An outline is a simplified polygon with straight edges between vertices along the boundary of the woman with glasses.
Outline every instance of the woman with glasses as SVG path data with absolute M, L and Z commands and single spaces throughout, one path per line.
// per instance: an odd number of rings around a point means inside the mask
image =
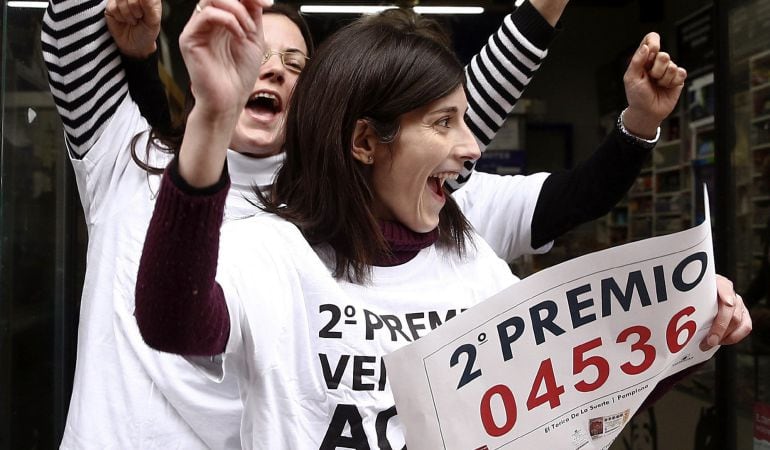
M 262 65 L 265 65 L 274 54 L 279 57 L 283 66 L 288 70 L 295 73 L 300 74 L 304 68 L 306 63 L 309 58 L 298 49 L 291 49 L 284 52 L 272 50 L 267 51 L 262 61 Z
M 398 419 L 380 356 L 426 334 L 431 328 L 516 281 L 507 266 L 473 230 L 442 185 L 458 176 L 465 163 L 479 157 L 479 148 L 463 117 L 466 109 L 462 67 L 448 49 L 416 28 L 377 17 L 358 21 L 334 34 L 308 64 L 299 80 L 287 114 L 285 148 L 287 158 L 267 196 L 257 192 L 270 213 L 221 225 L 230 180 L 225 162 L 231 131 L 238 126 L 239 110 L 260 70 L 251 56 L 265 46 L 261 37 L 261 10 L 254 0 L 201 1 L 201 11 L 191 18 L 179 40 L 196 99 L 178 157 L 168 166 L 145 243 L 136 286 L 136 317 L 144 340 L 156 349 L 185 355 L 215 379 L 237 377 L 244 406 L 241 434 L 243 448 L 403 448 L 403 425 Z M 635 54 L 625 77 L 629 106 L 614 134 L 630 147 L 651 136 L 676 104 L 685 76 L 663 53 L 656 54 L 647 70 L 650 47 L 643 42 Z M 725 343 L 742 339 L 751 327 L 729 285 L 720 278 L 720 312 L 730 325 L 718 332 Z M 409 320 L 420 326 L 398 327 Z
M 76 367 L 67 420 L 61 445 L 62 449 L 149 448 L 219 449 L 240 448 L 238 433 L 242 409 L 235 381 L 217 384 L 199 376 L 183 358 L 156 352 L 144 345 L 134 318 L 134 288 L 141 249 L 158 190 L 161 172 L 173 156 L 168 149 L 181 139 L 180 130 L 155 130 L 150 138 L 148 125 L 134 101 L 134 95 L 157 101 L 163 90 L 138 91 L 127 86 L 125 69 L 136 70 L 135 63 L 125 65 L 108 31 L 105 10 L 110 15 L 117 2 L 52 0 L 44 18 L 42 41 L 51 89 L 64 125 L 66 140 L 87 222 L 89 238 L 85 281 L 82 296 Z M 287 104 L 305 56 L 312 57 L 313 47 L 306 24 L 293 10 L 275 6 L 264 12 L 263 24 L 269 48 L 283 55 L 270 57 L 261 66 L 237 127 L 233 131 L 233 149 L 226 156 L 234 186 L 228 197 L 228 218 L 239 218 L 255 214 L 256 208 L 248 202 L 253 184 L 268 186 L 283 157 L 279 154 L 283 141 L 282 127 Z M 133 58 L 142 58 L 155 47 L 155 36 L 142 40 L 137 28 L 161 24 L 160 1 L 123 2 L 119 7 L 136 16 L 135 27 L 122 26 L 110 16 L 111 29 L 118 39 L 135 38 Z M 152 151 L 141 151 L 151 145 Z

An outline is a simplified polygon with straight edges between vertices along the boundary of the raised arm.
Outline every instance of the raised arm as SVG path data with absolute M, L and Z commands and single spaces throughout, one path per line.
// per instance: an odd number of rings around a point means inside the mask
M 594 155 L 574 169 L 552 174 L 544 183 L 538 199 L 532 222 L 532 246 L 536 248 L 552 240 L 577 225 L 604 215 L 622 198 L 637 177 L 643 163 L 657 140 L 656 133 L 661 122 L 672 112 L 678 101 L 687 73 L 673 62 L 668 54 L 660 51 L 660 37 L 655 33 L 650 33 L 642 40 L 631 61 L 624 77 L 626 96 L 629 106 L 623 113 L 616 127 Z
M 519 177 L 508 177 L 493 175 L 478 176 L 455 195 L 465 214 L 480 234 L 501 258 L 511 261 L 523 254 L 546 251 L 548 243 L 578 225 L 604 215 L 622 198 L 634 181 L 650 151 L 650 146 L 641 145 L 639 140 L 625 139 L 619 129 L 615 129 L 590 158 L 571 170 L 533 177 L 526 181 Z M 639 71 L 629 95 L 630 108 L 625 117 L 633 122 L 625 124 L 634 132 L 649 133 L 673 109 L 681 88 L 668 86 L 671 82 L 681 83 L 686 73 L 671 62 L 668 54 L 660 53 L 659 35 L 652 33 L 645 37 L 640 47 L 646 49 L 644 58 L 634 70 Z M 643 95 L 656 95 L 658 82 L 666 84 L 658 90 L 671 93 L 668 104 L 655 104 L 660 110 L 651 111 L 652 104 Z M 654 124 L 639 124 L 639 116 L 650 117 Z M 659 55 L 658 66 L 654 67 L 651 60 Z M 631 90 L 631 81 L 627 75 L 627 86 Z M 673 74 L 679 74 L 682 78 L 672 79 Z M 649 83 L 650 78 L 656 80 L 656 85 Z M 663 79 L 663 73 L 668 73 L 667 78 Z
M 500 27 L 489 39 L 487 43 L 466 67 L 466 91 L 469 107 L 465 117 L 482 150 L 489 144 L 513 108 L 536 71 L 547 54 L 547 48 L 556 33 L 554 28 L 569 0 L 535 0 L 526 1 L 511 14 L 505 17 Z M 463 185 L 470 176 L 473 166 L 469 165 L 456 182 L 451 183 L 451 188 L 456 189 Z
M 500 257 L 510 261 L 524 254 L 547 251 L 547 243 L 578 225 L 605 215 L 625 194 L 636 178 L 653 145 L 634 138 L 634 134 L 642 138 L 654 138 L 657 126 L 673 109 L 678 99 L 686 72 L 671 62 L 669 55 L 660 51 L 660 40 L 658 34 L 652 33 L 644 38 L 625 77 L 629 107 L 623 115 L 624 123 L 628 133 L 623 133 L 620 127 L 615 128 L 590 158 L 573 169 L 536 177 L 506 177 L 494 175 L 478 176 L 455 195 L 469 220 Z M 538 193 L 532 194 L 532 184 L 543 183 L 534 187 Z M 530 189 L 519 189 L 518 185 L 527 185 Z M 527 183 L 521 178 L 532 178 Z
M 120 65 L 120 55 L 108 31 L 104 18 L 105 0 L 82 1 L 60 0 L 51 0 L 44 16 L 41 37 L 43 54 L 48 71 L 50 88 L 63 123 L 72 157 L 81 157 L 91 148 L 101 135 L 128 91 L 124 73 Z
M 109 0 L 105 12 L 108 29 L 120 52 L 122 64 L 125 71 L 129 90 L 141 113 L 151 126 L 163 131 L 169 131 L 171 126 L 170 110 L 164 86 L 159 77 L 158 64 L 157 39 L 161 31 L 162 0 Z
M 675 64 L 667 53 L 659 51 L 661 38 L 655 33 L 649 33 L 643 40 L 633 56 L 624 77 L 624 82 L 628 106 L 621 114 L 613 133 L 620 142 L 633 145 L 649 151 L 658 140 L 660 123 L 672 112 L 678 101 L 687 75 L 686 71 Z M 604 179 L 611 176 L 611 166 L 603 166 L 607 171 L 581 169 L 571 175 L 564 176 L 572 182 L 549 182 L 555 175 L 551 176 L 544 184 L 533 221 L 533 246 L 538 244 L 537 238 L 544 241 L 552 236 L 537 236 L 536 230 L 549 228 L 549 224 L 562 208 L 585 206 L 590 200 L 590 194 L 602 196 Z M 717 281 L 718 311 L 708 334 L 701 345 L 705 348 L 721 344 L 734 344 L 746 337 L 751 330 L 752 322 L 741 297 L 735 293 L 732 281 L 720 276 Z M 578 215 L 575 211 L 566 214 Z M 590 186 L 581 190 L 580 186 Z
M 512 110 L 546 55 L 548 46 L 556 34 L 555 27 L 569 0 L 525 0 L 515 11 L 504 19 L 500 27 L 489 39 L 487 43 L 466 67 L 466 91 L 469 107 L 465 119 L 482 150 L 490 143 Z M 543 178 L 524 180 L 514 177 L 476 175 L 473 183 L 467 183 L 474 171 L 475 163 L 467 162 L 457 180 L 447 181 L 447 187 L 456 193 L 455 197 L 469 221 L 500 257 L 509 261 L 523 254 L 547 250 L 531 248 L 531 215 L 534 208 L 531 192 L 540 187 Z
M 210 355 L 222 352 L 226 344 L 230 323 L 221 288 L 215 282 L 220 227 L 228 182 L 224 167 L 227 148 L 238 117 L 256 80 L 261 60 L 254 56 L 265 54 L 260 15 L 266 0 L 217 0 L 216 4 L 201 1 L 188 22 L 180 38 L 180 48 L 188 70 L 196 103 L 190 114 L 178 159 L 170 165 L 163 180 L 155 211 L 148 230 L 139 269 L 136 290 L 136 317 L 142 336 L 150 346 L 163 351 L 192 355 Z
M 182 179 L 178 171 L 178 161 L 174 160 L 165 170 L 153 216 L 148 229 L 139 266 L 135 291 L 135 317 L 144 341 L 156 350 L 188 356 L 210 356 L 222 353 L 226 346 L 230 328 L 229 316 L 223 291 L 215 281 L 219 243 L 219 230 L 222 224 L 224 206 L 230 182 L 225 173 L 219 183 L 205 190 L 194 189 Z

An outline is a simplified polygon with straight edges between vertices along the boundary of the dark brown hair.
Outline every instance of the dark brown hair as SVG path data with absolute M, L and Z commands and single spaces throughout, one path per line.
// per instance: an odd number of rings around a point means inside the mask
M 386 9 L 377 15 L 365 16 L 360 20 L 365 21 L 373 21 L 383 25 L 386 25 L 405 33 L 411 33 L 425 37 L 443 45 L 448 49 L 452 48 L 451 38 L 444 27 L 436 21 L 415 13 L 412 9 L 402 8 Z
M 149 161 L 149 153 L 153 149 L 172 154 L 177 154 L 181 146 L 188 116 L 194 105 L 194 100 L 190 88 L 187 89 L 184 112 L 178 121 L 170 126 L 152 123 L 149 137 L 146 147 L 147 158 Z M 307 23 L 297 9 L 283 4 L 276 4 L 263 10 L 263 14 L 277 14 L 285 16 L 295 24 L 299 29 L 307 47 L 308 57 L 312 57 L 315 50 L 311 32 Z M 136 148 L 140 134 L 131 139 L 131 156 L 135 163 L 144 170 L 152 174 L 162 174 L 165 169 L 151 166 L 146 162 L 141 160 L 136 153 Z M 158 106 L 168 108 L 168 103 Z
M 257 192 L 265 209 L 295 223 L 311 244 L 329 243 L 335 251 L 334 277 L 345 277 L 355 282 L 366 282 L 374 261 L 389 251 L 371 207 L 374 196 L 370 182 L 370 167 L 360 163 L 353 157 L 351 149 L 352 137 L 357 119 L 368 120 L 384 143 L 397 137 L 401 115 L 448 95 L 463 84 L 464 76 L 462 65 L 444 43 L 426 35 L 419 25 L 423 20 L 409 15 L 389 14 L 361 19 L 338 31 L 323 44 L 305 69 L 296 86 L 287 114 L 285 150 L 286 158 L 268 197 Z M 462 257 L 470 227 L 452 198 L 448 196 L 439 218 L 439 245 L 455 249 Z

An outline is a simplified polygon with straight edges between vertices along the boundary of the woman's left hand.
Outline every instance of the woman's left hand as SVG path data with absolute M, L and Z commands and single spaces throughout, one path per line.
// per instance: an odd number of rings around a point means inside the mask
M 687 76 L 687 72 L 675 64 L 668 53 L 662 52 L 660 46 L 660 36 L 654 31 L 645 36 L 630 62 L 623 79 L 628 107 L 623 117 L 624 124 L 631 133 L 647 139 L 652 139 L 660 123 L 673 112 L 677 104 Z
M 246 103 L 254 88 L 265 52 L 265 46 L 262 25 L 262 7 L 272 4 L 272 0 L 200 0 L 179 38 L 180 50 L 190 77 L 191 89 L 195 103 L 187 118 L 184 138 L 179 153 L 179 174 L 191 185 L 198 188 L 214 185 L 221 177 L 233 131 Z
M 725 277 L 717 274 L 717 295 L 718 311 L 707 336 L 701 344 L 701 349 L 705 351 L 717 345 L 729 345 L 739 342 L 749 335 L 752 329 L 752 321 L 748 311 L 743 302 L 741 296 L 734 291 L 733 283 Z

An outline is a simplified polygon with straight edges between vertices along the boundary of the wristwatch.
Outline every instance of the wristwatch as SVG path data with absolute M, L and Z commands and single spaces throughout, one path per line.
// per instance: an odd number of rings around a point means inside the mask
M 652 140 L 643 139 L 629 132 L 625 127 L 623 123 L 623 115 L 626 111 L 625 108 L 618 117 L 616 124 L 622 138 L 628 143 L 646 150 L 650 150 L 655 147 L 660 137 L 661 132 L 661 128 L 657 126 L 656 135 Z

